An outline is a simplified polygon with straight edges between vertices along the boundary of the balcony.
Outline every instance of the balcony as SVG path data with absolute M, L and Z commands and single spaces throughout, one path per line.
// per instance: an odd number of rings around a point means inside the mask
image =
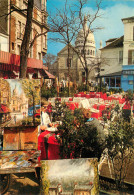
M 20 66 L 20 56 L 15 54 L 7 53 L 9 52 L 0 51 L 0 64 L 12 65 L 19 66 Z M 41 60 L 30 58 L 28 58 L 27 65 L 28 68 L 33 68 L 42 69 L 43 67 L 43 61 Z

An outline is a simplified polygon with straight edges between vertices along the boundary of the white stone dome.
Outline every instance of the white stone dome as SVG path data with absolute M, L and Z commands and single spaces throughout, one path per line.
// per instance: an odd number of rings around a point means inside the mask
M 81 46 L 83 45 L 85 38 L 86 34 L 87 35 L 87 39 L 86 46 L 90 46 L 95 47 L 95 41 L 93 32 L 89 29 L 88 30 L 87 22 L 85 22 L 84 27 L 85 28 L 83 28 L 79 31 L 76 39 L 75 44 L 76 47 Z M 84 32 L 85 30 L 85 34 L 84 36 Z
M 80 30 L 77 36 L 75 44 L 77 48 L 77 46 L 82 46 L 84 42 L 85 39 L 84 36 L 83 30 Z M 94 35 L 91 31 L 88 33 L 86 45 L 95 47 L 95 42 Z
M 96 49 L 94 35 L 92 31 L 88 28 L 86 19 L 83 20 L 85 20 L 84 24 L 84 28 L 81 29 L 78 33 L 77 38 L 76 36 L 75 46 L 79 51 L 80 52 L 82 53 L 83 51 L 83 47 L 85 39 L 86 35 L 87 36 L 87 40 L 85 45 L 85 49 L 84 47 L 87 57 L 95 57 L 95 47 Z

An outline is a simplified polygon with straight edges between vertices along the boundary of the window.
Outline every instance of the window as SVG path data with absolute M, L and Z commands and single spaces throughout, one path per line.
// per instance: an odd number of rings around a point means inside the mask
M 17 37 L 18 39 L 22 39 L 21 27 L 22 27 L 21 23 L 22 22 L 18 21 L 18 28 Z
M 81 50 L 81 54 L 84 54 L 84 50 Z
M 18 21 L 18 32 L 21 33 L 21 23 L 22 22 Z
M 21 47 L 22 46 L 18 45 L 17 48 L 18 49 L 17 54 L 20 55 Z
M 25 25 L 26 24 L 22 23 L 22 33 L 24 36 L 25 29 Z
M 116 77 L 116 87 L 120 87 L 121 85 L 121 78 L 120 77 Z
M 112 77 L 110 79 L 110 87 L 115 87 L 115 79 L 116 78 Z
M 40 61 L 41 59 L 41 53 L 38 52 L 38 57 Z
M 82 72 L 82 76 L 85 76 L 85 72 Z
M 67 57 L 67 67 L 71 67 L 72 65 L 72 59 L 70 58 L 68 59 Z
M 133 80 L 129 80 L 128 83 L 129 81 L 129 85 L 133 85 Z
M 134 63 L 134 50 L 129 50 L 128 53 L 128 65 L 133 65 Z
M 105 81 L 109 86 L 109 78 L 106 78 Z
M 12 42 L 12 50 L 14 50 L 14 42 Z
M 123 51 L 119 51 L 119 64 L 122 64 L 123 62 Z

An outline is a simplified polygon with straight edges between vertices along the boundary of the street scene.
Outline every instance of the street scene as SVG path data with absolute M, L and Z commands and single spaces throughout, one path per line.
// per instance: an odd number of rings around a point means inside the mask
M 15 195 L 39 194 L 52 195 L 87 195 L 134 194 L 134 176 L 133 172 L 134 162 L 134 13 L 134 0 L 96 0 L 47 0 L 15 0 L 17 1 L 0 0 L 0 113 L 0 194 Z
M 37 108 L 39 109 L 40 107 L 40 97 L 39 92 L 40 88 L 38 91 L 35 91 L 36 85 L 39 87 L 40 81 L 38 80 L 36 84 L 34 81 L 24 81 L 12 79 L 8 79 L 6 80 L 0 80 L 1 89 L 0 90 L 1 95 L 0 96 L 1 100 L 0 98 L 1 105 L 0 103 L 0 127 L 9 127 L 18 126 L 23 124 L 24 125 L 25 125 L 27 120 L 28 121 L 30 122 L 30 117 L 32 118 L 33 116 L 34 115 L 35 115 Z M 31 120 L 31 126 L 32 124 L 32 119 Z M 38 123 L 39 125 L 40 121 L 38 121 Z M 26 87 L 23 86 L 25 85 Z M 38 103 L 38 107 L 37 106 Z

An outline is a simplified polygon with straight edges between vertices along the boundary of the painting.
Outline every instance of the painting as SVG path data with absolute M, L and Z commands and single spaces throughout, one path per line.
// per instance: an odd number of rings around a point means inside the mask
M 40 124 L 40 81 L 39 79 L 35 80 L 23 79 L 0 79 L 0 127 L 4 127 L 25 126 L 35 126 L 39 124 Z
M 85 195 L 98 194 L 98 184 L 97 163 L 97 159 L 86 159 L 80 158 L 82 159 L 71 159 L 53 160 L 49 160 L 41 161 L 41 167 L 42 191 L 44 194 L 55 195 L 81 195 L 79 194 Z

